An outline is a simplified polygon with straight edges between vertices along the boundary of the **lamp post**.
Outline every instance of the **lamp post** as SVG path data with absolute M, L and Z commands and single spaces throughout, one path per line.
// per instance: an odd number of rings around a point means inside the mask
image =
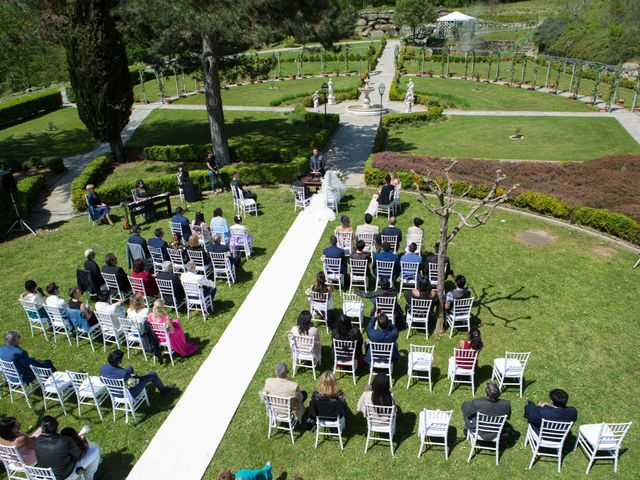
M 381 100 L 380 105 L 380 124 L 381 124 L 383 112 L 383 96 L 385 91 L 385 87 L 384 83 L 381 82 L 378 86 L 378 91 L 380 95 Z
M 328 89 L 328 85 L 326 82 L 321 85 L 321 90 L 324 96 L 324 115 L 326 119 L 327 109 L 327 97 Z

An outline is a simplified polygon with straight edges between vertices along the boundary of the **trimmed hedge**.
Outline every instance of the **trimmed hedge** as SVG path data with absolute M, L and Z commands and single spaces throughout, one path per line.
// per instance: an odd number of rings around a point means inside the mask
M 45 174 L 35 174 L 17 182 L 17 192 L 13 195 L 22 217 L 27 218 L 28 208 L 33 202 L 43 189 L 45 185 Z M 0 230 L 5 231 L 16 219 L 13 207 L 9 195 L 5 193 L 0 195 L 0 208 L 5 214 L 0 219 Z
M 387 129 L 405 125 L 412 125 L 428 123 L 437 120 L 443 116 L 443 108 L 439 106 L 432 106 L 423 112 L 415 112 L 399 114 L 388 114 L 383 117 L 382 122 L 382 126 Z
M 85 197 L 87 184 L 92 184 L 97 185 L 101 183 L 113 169 L 113 157 L 110 155 L 104 155 L 96 158 L 87 166 L 79 176 L 74 179 L 71 185 L 71 198 L 73 206 L 78 210 L 82 211 L 86 209 L 86 204 Z M 117 202 L 121 202 L 122 198 L 127 198 L 130 194 L 129 190 L 127 197 L 120 198 Z
M 65 167 L 63 158 L 59 157 L 53 157 L 48 159 L 44 162 L 45 166 L 51 170 L 55 174 L 61 173 L 65 171 L 66 167 Z
M 625 215 L 611 212 L 607 210 L 571 204 L 556 197 L 532 191 L 525 191 L 508 200 L 513 206 L 544 215 L 567 220 L 571 223 L 583 225 L 619 238 L 640 246 L 640 223 Z M 474 185 L 464 181 L 455 180 L 452 189 L 454 195 L 458 196 L 469 190 L 467 194 L 468 198 L 484 198 L 490 190 L 490 186 L 484 184 Z M 373 156 L 370 156 L 365 165 L 365 182 L 369 185 L 377 186 L 381 185 L 387 172 L 373 166 Z M 405 171 L 395 171 L 403 185 L 420 184 L 421 175 Z M 438 177 L 436 181 L 444 181 Z
M 45 90 L 34 94 L 22 97 L 12 101 L 0 103 L 0 128 L 4 128 L 44 113 L 57 110 L 62 107 L 62 97 L 60 91 L 56 90 Z

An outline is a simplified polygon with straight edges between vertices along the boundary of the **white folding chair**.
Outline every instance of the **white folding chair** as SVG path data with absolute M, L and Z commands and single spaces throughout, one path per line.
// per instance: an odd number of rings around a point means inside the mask
M 170 280 L 156 279 L 160 294 L 161 298 L 165 301 L 165 305 L 175 309 L 177 317 L 179 314 L 179 308 L 186 303 L 186 298 L 179 302 L 177 300 L 176 294 L 173 287 L 173 282 Z
M 95 352 L 94 340 L 97 340 L 98 337 L 102 335 L 101 326 L 98 324 L 89 327 L 89 330 L 84 330 L 80 327 L 76 327 L 75 331 L 76 339 L 76 343 L 78 347 L 81 339 L 87 340 L 90 344 L 92 351 Z
M 391 250 L 395 253 L 399 252 L 398 251 L 398 237 L 395 235 L 381 235 L 380 238 L 380 244 L 389 243 Z
M 33 466 L 29 466 L 25 465 L 24 469 L 28 480 L 57 480 L 52 468 L 42 468 Z M 74 473 L 72 476 L 67 478 L 73 478 Z
M 103 343 L 103 351 L 106 351 L 107 343 L 111 343 L 116 345 L 119 350 L 120 346 L 120 342 L 125 338 L 120 327 L 119 322 L 114 316 L 96 311 L 95 313 L 102 331 Z
M 182 224 L 181 223 L 175 222 L 170 221 L 170 229 L 173 235 L 178 235 L 182 238 L 183 236 Z M 185 242 L 189 239 L 183 238 Z
M 359 260 L 351 258 L 349 259 L 350 273 L 350 285 L 349 290 L 351 291 L 354 286 L 362 286 L 365 292 L 369 291 L 368 290 L 368 278 L 367 274 L 368 266 L 368 260 Z
M 171 364 L 175 367 L 173 356 L 173 351 L 169 335 L 168 336 L 166 327 L 164 323 L 149 321 L 149 323 L 158 341 L 160 347 L 167 352 L 170 358 Z M 153 357 L 155 364 L 156 357 Z
M 23 300 L 19 300 L 19 301 L 25 312 L 28 318 L 29 323 L 32 336 L 36 335 L 35 334 L 34 330 L 39 330 L 43 332 L 46 341 L 48 341 L 47 330 L 51 329 L 50 319 L 46 316 L 42 316 L 38 308 L 34 303 Z
M 336 214 L 337 215 L 338 213 L 339 205 L 341 198 L 339 193 L 330 191 L 328 192 L 327 193 L 327 207 L 333 210 Z
M 417 288 L 418 270 L 421 264 L 417 262 L 406 262 L 401 260 L 400 264 L 401 270 L 401 276 L 400 274 L 401 283 L 400 290 L 412 288 Z
M 524 381 L 524 371 L 530 356 L 532 352 L 509 352 L 507 351 L 504 358 L 496 358 L 494 361 L 491 381 L 497 381 L 498 386 L 502 389 L 508 386 L 518 386 L 520 398 L 522 396 Z
M 188 320 L 190 317 L 190 311 L 193 310 L 202 312 L 205 322 L 207 318 L 206 316 L 209 311 L 213 312 L 213 302 L 210 295 L 205 295 L 202 286 L 196 283 L 182 282 L 186 297 L 187 310 L 188 314 Z
M 411 234 L 407 234 L 406 241 L 406 250 L 408 253 L 408 248 L 411 243 L 415 243 L 417 247 L 416 251 L 419 255 L 422 249 L 423 237 L 423 233 L 413 233 Z
M 619 456 L 621 444 L 633 422 L 625 423 L 610 423 L 590 424 L 580 425 L 574 449 L 580 446 L 584 453 L 590 459 L 585 473 L 587 475 L 595 460 L 610 459 L 614 461 L 614 473 L 617 473 Z
M 158 296 L 152 296 L 148 295 L 142 279 L 129 276 L 128 278 L 130 283 L 132 287 L 132 290 L 135 294 L 142 295 L 145 301 L 147 308 L 151 307 L 150 306 L 157 297 Z
M 455 328 L 463 328 L 470 332 L 471 309 L 474 301 L 473 297 L 467 298 L 454 299 L 452 306 L 449 312 L 446 312 L 446 320 L 450 330 L 450 337 L 451 339 Z
M 294 212 L 296 212 L 297 208 L 301 208 L 303 210 L 308 207 L 308 206 L 312 198 L 306 198 L 305 191 L 304 187 L 294 186 L 293 185 L 294 201 Z
M 408 356 L 408 375 L 407 388 L 409 388 L 412 379 L 428 379 L 430 393 L 432 390 L 432 377 L 431 373 L 434 357 L 434 352 L 435 346 L 425 345 L 418 345 L 410 344 L 410 350 Z
M 448 432 L 453 410 L 447 411 L 423 409 L 419 416 L 419 422 L 418 435 L 420 439 L 420 447 L 418 457 L 419 459 L 425 446 L 434 445 L 439 445 L 444 447 L 445 460 L 448 460 Z
M 209 252 L 213 269 L 214 278 L 216 282 L 220 279 L 226 280 L 230 288 L 235 281 L 236 277 L 235 266 L 227 254 L 228 253 L 219 253 Z
M 248 234 L 245 233 L 244 230 L 236 230 L 235 232 L 233 227 L 231 227 L 230 232 L 230 244 L 232 247 L 232 252 L 234 255 L 244 253 L 247 259 L 251 256 L 253 247 L 252 242 L 250 242 Z
M 344 449 L 342 434 L 345 427 L 345 418 L 340 416 L 326 417 L 316 416 L 316 425 L 315 448 L 317 448 L 320 436 L 337 436 L 342 450 Z M 332 399 L 331 402 L 337 402 L 340 400 Z
M 384 215 L 388 217 L 389 219 L 393 212 L 393 207 L 390 202 L 390 204 L 386 205 L 377 204 L 377 206 L 375 214 L 376 218 L 379 215 Z
M 132 416 L 134 424 L 138 422 L 135 413 L 144 402 L 149 408 L 150 404 L 145 387 L 140 393 L 138 397 L 134 397 L 127 388 L 123 379 L 115 379 L 107 378 L 102 376 L 101 380 L 108 390 L 112 405 L 113 417 L 114 423 L 116 420 L 116 410 L 125 411 L 126 424 L 129 422 L 129 415 Z
M 531 469 L 538 456 L 545 456 L 557 458 L 557 471 L 560 472 L 561 468 L 562 452 L 564 443 L 572 427 L 574 422 L 560 422 L 543 419 L 537 434 L 529 423 L 526 435 L 524 445 L 530 444 L 533 454 L 528 469 Z
M 401 184 L 397 184 L 394 189 L 393 197 L 390 203 L 390 207 L 392 208 L 394 213 L 398 213 L 397 212 L 402 210 L 401 205 L 400 197 L 401 189 Z
M 297 420 L 293 413 L 291 403 L 292 397 L 287 398 L 269 395 L 263 393 L 262 398 L 266 408 L 269 422 L 268 439 L 271 439 L 272 430 L 282 430 L 290 432 L 292 446 L 295 442 L 294 435 L 294 429 L 297 424 Z
M 249 214 L 254 213 L 257 217 L 258 213 L 257 204 L 254 199 L 245 199 L 243 191 L 240 189 L 232 187 L 231 189 L 233 193 L 234 200 L 234 204 L 238 213 L 243 215 L 248 213 Z
M 394 343 L 389 343 L 369 342 L 370 356 L 371 363 L 370 364 L 370 368 L 369 385 L 373 375 L 374 369 L 385 369 L 389 377 L 390 386 L 393 386 L 393 364 L 392 359 Z
M 389 442 L 391 450 L 392 456 L 394 456 L 393 439 L 395 433 L 396 423 L 396 416 L 397 412 L 395 406 L 382 406 L 368 404 L 364 405 L 367 413 L 367 437 L 365 447 L 365 455 L 367 451 L 370 439 L 374 444 L 376 440 Z M 386 435 L 386 438 L 382 436 L 380 435 Z
M 375 260 L 376 270 L 376 282 L 374 290 L 378 290 L 379 282 L 384 279 L 388 280 L 390 284 L 393 284 L 393 274 L 395 266 L 395 261 L 387 261 Z
M 108 392 L 106 387 L 101 380 L 99 376 L 91 376 L 87 373 L 66 371 L 70 378 L 76 395 L 78 406 L 78 415 L 82 417 L 81 405 L 88 405 L 95 406 L 102 421 L 103 417 L 100 406 L 108 397 Z
M 133 293 L 132 291 L 123 292 L 120 287 L 115 274 L 112 274 L 101 272 L 106 285 L 111 291 L 115 290 L 117 293 L 111 293 L 111 302 L 118 301 L 125 301 L 131 297 Z
M 191 224 L 191 230 L 193 234 L 195 234 L 198 238 L 200 244 L 204 247 L 209 243 L 211 242 L 205 238 L 205 234 L 201 225 L 195 225 Z
M 338 286 L 340 294 L 342 291 L 342 285 L 344 282 L 344 276 L 342 272 L 342 258 L 329 258 L 323 257 L 323 269 L 325 276 L 327 285 Z
M 0 458 L 4 465 L 8 480 L 27 480 L 25 468 L 25 463 L 17 447 L 0 445 Z
M 352 325 L 357 326 L 362 333 L 363 329 L 364 304 L 362 299 L 363 298 L 355 294 L 345 293 L 342 296 L 342 310 L 344 314 L 351 319 Z
M 371 253 L 375 251 L 376 250 L 375 246 L 376 244 L 375 239 L 376 235 L 374 234 L 362 233 L 358 235 L 357 236 L 357 240 L 361 240 L 365 242 L 365 247 L 363 251 L 367 253 Z
M 336 232 L 337 247 L 341 248 L 345 251 L 345 255 L 350 256 L 352 252 L 353 248 L 353 232 Z
M 438 279 L 438 275 L 439 271 L 437 263 L 428 263 L 428 276 L 429 280 L 432 285 L 437 285 Z M 448 270 L 447 264 L 445 264 L 445 270 Z
M 187 249 L 188 257 L 189 255 L 190 260 L 194 262 L 196 266 L 196 271 L 208 278 L 213 272 L 213 267 L 212 263 L 206 263 L 204 259 L 204 253 L 201 251 Z
M 34 374 L 43 394 L 44 410 L 48 410 L 47 400 L 57 400 L 60 404 L 66 416 L 66 409 L 64 402 L 74 394 L 74 391 L 71 379 L 67 372 L 55 372 L 49 368 L 38 367 L 31 365 L 30 367 Z
M 476 450 L 486 449 L 485 450 L 495 451 L 496 466 L 499 464 L 499 452 L 500 438 L 508 415 L 495 416 L 487 415 L 479 412 L 476 417 L 475 424 L 475 429 L 467 431 L 467 438 L 470 442 L 470 452 L 467 461 L 469 463 Z
M 308 368 L 312 369 L 314 380 L 316 379 L 316 368 L 319 364 L 315 349 L 315 341 L 314 337 L 295 335 L 289 332 L 288 336 L 291 349 L 293 369 L 293 377 L 295 377 L 298 367 L 303 368 Z
M 130 350 L 135 349 L 142 351 L 145 361 L 147 361 L 147 358 L 142 339 L 143 336 L 142 325 L 135 320 L 124 318 L 119 318 L 120 328 L 122 332 L 127 350 L 127 358 L 130 359 Z
M 353 382 L 354 386 L 356 383 L 356 373 L 357 365 L 355 356 L 356 354 L 356 348 L 357 342 L 344 340 L 333 339 L 333 344 L 334 362 L 333 373 L 339 372 L 350 373 L 352 374 Z
M 409 304 L 406 314 L 407 328 L 407 340 L 413 330 L 424 330 L 426 339 L 428 339 L 428 324 L 432 303 L 432 299 L 412 299 Z
M 64 308 L 47 306 L 45 305 L 44 307 L 50 319 L 55 343 L 57 343 L 57 334 L 61 334 L 65 335 L 71 347 L 72 344 L 71 340 L 72 330 L 70 321 L 65 313 Z
M 167 251 L 169 255 L 172 265 L 174 273 L 186 272 L 186 263 L 181 250 L 177 249 L 168 248 Z
M 25 383 L 16 368 L 14 363 L 0 360 L 0 369 L 6 380 L 9 392 L 11 403 L 14 403 L 13 394 L 17 393 L 24 396 L 29 407 L 33 409 L 29 395 L 39 389 L 40 385 L 37 381 L 33 381 L 29 384 Z
M 394 322 L 394 318 L 397 299 L 395 296 L 379 296 L 375 298 L 375 306 L 376 310 L 381 312 L 385 314 L 392 323 Z
M 475 384 L 474 382 L 478 353 L 479 352 L 473 349 L 464 349 L 454 348 L 454 355 L 449 358 L 448 367 L 448 377 L 450 381 L 449 395 L 451 395 L 455 383 L 464 384 L 471 384 L 472 396 L 475 396 Z
M 328 324 L 328 311 L 329 293 L 323 293 L 311 291 L 309 296 L 310 310 L 312 316 L 312 320 L 320 323 L 324 323 L 326 328 L 327 333 L 329 333 Z
M 155 273 L 162 271 L 164 259 L 163 253 L 161 248 L 153 247 L 148 247 L 152 261 L 154 272 Z

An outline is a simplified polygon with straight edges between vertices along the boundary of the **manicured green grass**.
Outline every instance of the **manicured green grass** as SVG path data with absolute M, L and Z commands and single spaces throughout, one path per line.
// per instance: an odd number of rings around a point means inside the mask
M 531 33 L 532 29 L 524 29 L 508 30 L 500 30 L 477 33 L 473 40 L 474 42 L 493 41 L 516 41 L 527 35 Z
M 326 78 L 315 78 L 258 83 L 254 84 L 227 88 L 222 90 L 223 105 L 269 106 L 275 104 L 287 104 L 296 103 L 295 97 L 300 97 L 311 95 L 316 91 L 321 92 L 321 85 L 329 80 Z M 359 85 L 359 77 L 355 76 L 332 78 L 335 92 L 351 89 Z M 176 104 L 205 104 L 205 98 L 203 93 L 176 100 Z
M 80 119 L 75 108 L 63 108 L 56 111 L 11 127 L 0 130 L 0 159 L 19 162 L 28 160 L 32 156 L 42 157 L 67 156 L 87 151 L 95 147 L 97 143 L 92 137 Z M 49 122 L 55 126 L 55 131 L 49 131 Z
M 25 315 L 17 300 L 26 279 L 35 279 L 43 288 L 53 280 L 60 286 L 65 298 L 69 288 L 76 285 L 76 269 L 81 268 L 84 260 L 81 253 L 87 248 L 95 249 L 101 266 L 104 254 L 113 251 L 126 271 L 125 244 L 129 234 L 118 225 L 90 227 L 85 214 L 55 229 L 38 231 L 39 237 L 25 236 L 0 244 L 0 256 L 3 260 L 1 270 L 0 287 L 3 293 L 0 299 L 0 314 L 3 331 L 16 328 L 22 335 L 22 346 L 35 358 L 51 358 L 59 370 L 68 369 L 98 374 L 100 365 L 107 361 L 100 340 L 94 353 L 85 341 L 78 349 L 59 337 L 57 343 L 45 341 L 41 334 L 31 337 Z M 244 221 L 254 237 L 255 252 L 251 259 L 243 262 L 242 271 L 238 276 L 238 282 L 230 288 L 223 282 L 219 283 L 214 305 L 215 313 L 205 322 L 200 314 L 193 314 L 188 321 L 186 311 L 179 314 L 187 337 L 200 342 L 201 350 L 189 359 L 176 359 L 176 365 L 145 363 L 141 353 L 133 352 L 131 360 L 124 360 L 142 374 L 154 369 L 166 383 L 175 383 L 182 392 L 221 335 L 258 277 L 293 220 L 293 209 L 289 190 L 285 188 L 256 189 L 264 215 L 247 217 Z M 50 403 L 48 413 L 58 418 L 62 426 L 72 426 L 78 430 L 87 423 L 91 428 L 90 438 L 102 447 L 104 460 L 99 478 L 106 480 L 124 479 L 178 399 L 178 394 L 161 396 L 149 388 L 151 408 L 141 408 L 138 426 L 125 424 L 123 415 L 118 415 L 117 423 L 113 423 L 109 400 L 103 408 L 104 421 L 100 421 L 95 408 L 83 407 L 83 416 L 79 419 L 74 399 L 66 403 L 68 415 L 64 416 L 60 407 Z M 0 407 L 3 416 L 14 416 L 18 418 L 24 431 L 32 431 L 45 413 L 41 397 L 37 394 L 32 396 L 34 410 L 29 409 L 22 398 L 12 404 L 7 393 L 3 391 Z M 186 216 L 191 220 L 196 211 L 204 211 L 208 221 L 215 207 L 222 207 L 226 218 L 230 219 L 233 214 L 232 196 L 228 193 L 209 200 L 189 205 Z M 169 231 L 168 219 L 164 218 L 142 226 L 145 239 L 151 237 L 155 228 L 160 226 Z M 24 255 L 28 250 L 35 255 Z M 110 344 L 108 351 L 114 350 Z
M 224 114 L 229 138 L 240 137 L 248 141 L 253 142 L 266 146 L 277 145 L 294 149 L 301 154 L 307 154 L 311 140 L 316 130 L 304 125 L 293 125 L 288 122 L 285 114 L 266 112 L 251 112 L 229 111 Z M 182 110 L 154 110 L 135 133 L 127 145 L 131 147 L 142 147 L 152 145 L 194 144 L 205 144 L 211 142 L 206 111 Z
M 415 92 L 428 95 L 442 101 L 446 104 L 452 103 L 455 107 L 465 110 L 496 110 L 519 111 L 593 111 L 594 109 L 584 103 L 549 94 L 504 86 L 452 79 L 419 77 L 411 77 L 415 85 Z M 406 86 L 410 77 L 402 77 L 401 91 L 406 91 Z
M 548 458 L 536 463 L 530 473 L 526 471 L 531 455 L 529 447 L 522 447 L 527 425 L 522 413 L 525 400 L 546 401 L 550 388 L 563 388 L 570 394 L 570 403 L 579 410 L 578 424 L 635 421 L 625 441 L 618 477 L 625 480 L 638 477 L 640 438 L 635 398 L 640 394 L 633 351 L 640 328 L 629 311 L 637 301 L 639 287 L 630 278 L 620 282 L 620 272 L 629 272 L 636 256 L 576 232 L 533 219 L 499 211 L 484 228 L 462 231 L 449 250 L 455 272 L 465 275 L 476 299 L 472 323 L 481 329 L 485 349 L 480 353 L 476 382 L 476 397 L 482 396 L 494 358 L 504 356 L 505 350 L 533 352 L 526 372 L 526 386 L 522 400 L 514 388 L 509 388 L 502 397 L 512 402 L 513 414 L 510 421 L 517 433 L 504 442 L 499 467 L 492 453 L 481 452 L 467 465 L 468 442 L 464 441 L 461 403 L 472 399 L 469 386 L 459 387 L 448 397 L 447 361 L 463 334 L 425 339 L 424 333 L 414 333 L 407 341 L 405 332 L 401 332 L 399 344 L 401 359 L 394 369 L 394 393 L 400 410 L 396 434 L 396 456 L 392 458 L 387 444 L 374 445 L 365 456 L 366 423 L 361 415 L 353 413 L 358 399 L 368 381 L 368 372 L 359 370 L 355 387 L 349 374 L 338 378 L 351 413 L 346 416 L 345 451 L 341 451 L 336 439 L 324 440 L 314 449 L 315 434 L 298 427 L 294 446 L 285 432 L 267 441 L 267 416 L 258 394 L 278 361 L 292 362 L 286 335 L 300 311 L 309 307 L 304 292 L 321 268 L 320 255 L 338 221 L 330 224 L 257 372 L 204 478 L 213 480 L 222 469 L 259 468 L 271 460 L 275 476 L 286 474 L 286 478 L 333 479 L 485 478 L 514 479 L 582 478 L 587 461 L 581 452 L 569 453 L 563 462 L 561 475 L 556 473 L 556 463 Z M 423 408 L 453 410 L 449 462 L 445 461 L 441 448 L 431 448 L 418 459 L 417 415 Z M 407 353 L 410 343 L 435 345 L 434 389 L 431 394 L 424 380 L 406 389 Z M 437 239 L 437 220 L 420 206 L 413 195 L 404 194 L 405 209 L 397 223 L 404 232 L 415 215 L 425 219 L 425 249 Z M 352 224 L 359 224 L 372 192 L 351 190 L 340 211 L 351 216 Z M 553 237 L 550 243 L 536 247 L 521 243 L 517 236 L 526 230 L 543 230 Z M 323 350 L 320 372 L 332 369 L 330 337 L 320 325 Z M 293 379 L 310 395 L 317 387 L 310 370 L 303 369 Z M 589 478 L 610 479 L 614 468 L 609 462 L 594 465 Z M 333 293 L 335 308 L 342 308 L 338 291 Z M 572 448 L 576 437 L 568 437 L 566 451 Z M 374 223 L 385 226 L 382 217 Z M 606 285 L 604 295 L 600 285 Z
M 147 179 L 169 174 L 176 174 L 180 166 L 186 166 L 189 170 L 196 169 L 203 169 L 204 164 L 193 164 L 181 162 L 163 162 L 159 161 L 141 160 L 143 161 L 128 162 L 116 165 L 113 171 L 101 185 L 102 187 L 114 184 L 120 184 L 123 182 L 130 182 L 134 179 Z
M 424 127 L 417 127 L 395 130 L 390 133 L 387 144 L 389 150 L 425 155 L 459 158 L 515 159 L 529 160 L 584 161 L 608 155 L 640 153 L 640 146 L 614 118 L 556 117 L 493 117 L 485 116 L 463 117 L 451 116 L 445 121 Z M 521 128 L 524 140 L 512 140 L 508 137 L 514 134 L 515 128 Z
M 459 10 L 467 14 L 479 17 L 490 22 L 492 14 L 501 15 L 534 14 L 542 18 L 550 14 L 561 12 L 566 4 L 561 0 L 525 0 L 516 2 L 504 3 L 496 5 L 487 3 L 474 4 L 467 7 L 461 7 Z
M 172 75 L 165 77 L 165 97 L 174 97 L 179 95 L 180 91 L 184 89 L 186 82 L 186 92 L 194 92 L 198 88 L 202 88 L 202 81 L 196 81 L 192 75 L 185 75 L 183 84 L 183 77 L 179 74 L 177 77 L 178 84 L 176 89 L 176 76 Z M 160 91 L 157 80 L 154 79 L 144 82 L 144 93 L 146 93 L 147 102 L 151 102 L 160 100 Z M 144 96 L 142 88 L 138 81 L 133 87 L 134 98 L 135 102 L 144 102 Z

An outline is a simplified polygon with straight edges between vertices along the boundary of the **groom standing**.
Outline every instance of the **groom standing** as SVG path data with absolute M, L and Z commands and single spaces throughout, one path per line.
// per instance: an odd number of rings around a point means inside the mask
M 325 172 L 325 158 L 323 154 L 319 153 L 318 149 L 314 147 L 312 156 L 310 158 L 310 168 L 312 175 L 319 175 L 324 176 Z

